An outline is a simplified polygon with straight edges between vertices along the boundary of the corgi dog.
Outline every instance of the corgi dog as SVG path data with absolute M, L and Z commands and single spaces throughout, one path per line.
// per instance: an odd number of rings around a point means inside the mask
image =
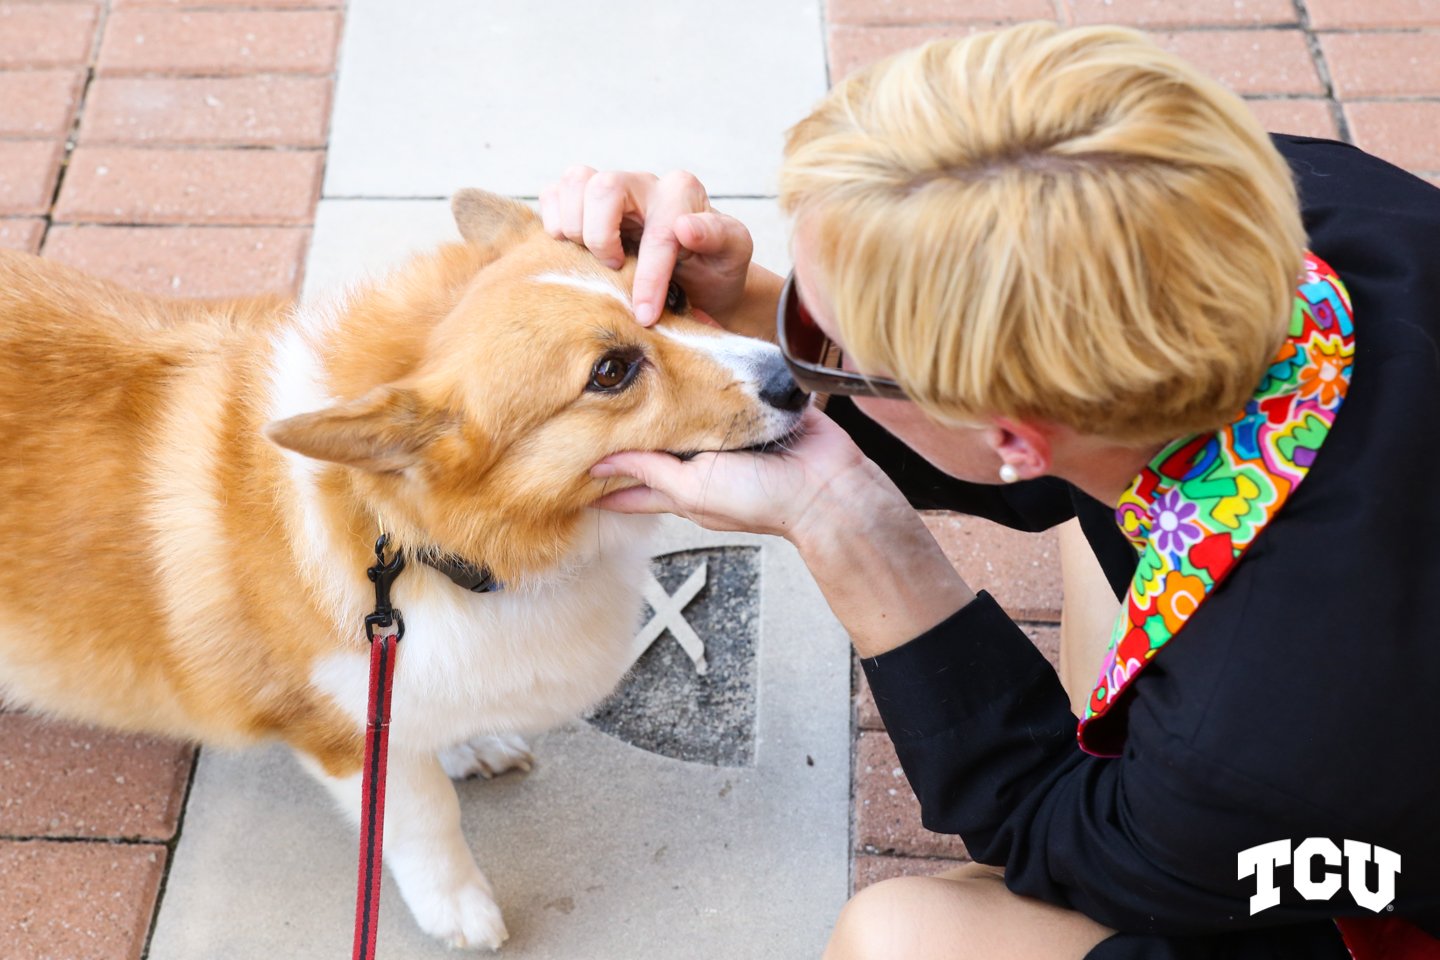
M 7 556 L 0 579 L 8 610 L 0 625 L 0 699 L 42 714 L 224 746 L 282 740 L 358 821 L 369 658 L 363 618 L 376 606 L 367 572 L 381 531 L 410 559 L 391 596 L 407 627 L 395 661 L 384 858 L 419 927 L 454 946 L 497 949 L 508 935 L 490 886 L 464 842 L 452 779 L 529 766 L 524 737 L 578 716 L 609 694 L 629 667 L 654 518 L 606 514 L 590 504 L 627 481 L 591 479 L 590 466 L 618 450 L 719 451 L 779 443 L 798 430 L 805 401 L 773 344 L 726 333 L 693 317 L 676 287 L 656 327 L 636 323 L 629 299 L 635 260 L 611 270 L 578 245 L 549 237 L 524 203 L 466 190 L 451 203 L 464 242 L 443 246 L 327 304 L 292 306 L 279 300 L 204 302 L 143 297 L 25 254 L 0 252 L 0 530 Z M 486 568 L 504 589 L 474 593 L 453 571 Z

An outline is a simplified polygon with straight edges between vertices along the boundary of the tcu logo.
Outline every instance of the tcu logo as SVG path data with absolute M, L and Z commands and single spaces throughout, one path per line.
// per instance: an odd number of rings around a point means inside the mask
M 1401 870 L 1401 857 L 1393 851 L 1354 840 L 1344 839 L 1344 853 L 1329 839 L 1312 837 L 1302 841 L 1294 847 L 1292 882 L 1295 890 L 1308 901 L 1330 900 L 1339 890 L 1342 883 L 1340 869 L 1317 871 L 1316 861 L 1321 860 L 1328 867 L 1338 868 L 1343 858 L 1347 863 L 1346 880 L 1350 894 L 1358 905 L 1377 913 L 1392 903 L 1395 897 L 1395 877 Z M 1257 893 L 1250 898 L 1251 915 L 1278 905 L 1281 894 L 1274 881 L 1275 868 L 1292 863 L 1291 843 L 1287 840 L 1278 840 L 1241 851 L 1238 855 L 1238 879 L 1257 876 Z M 1373 859 L 1378 871 L 1377 889 L 1371 891 L 1366 884 L 1366 867 Z

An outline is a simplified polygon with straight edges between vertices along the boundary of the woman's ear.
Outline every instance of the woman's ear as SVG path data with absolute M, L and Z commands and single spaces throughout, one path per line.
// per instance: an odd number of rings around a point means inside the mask
M 383 386 L 371 391 L 364 396 L 317 412 L 302 414 L 268 424 L 263 432 L 277 445 L 314 459 L 341 464 L 379 473 L 398 473 L 418 464 L 423 450 L 448 429 L 447 421 L 425 405 L 414 391 L 394 386 Z
M 984 432 L 985 443 L 997 454 L 1003 465 L 1014 469 L 1015 479 L 1026 480 L 1038 478 L 1049 474 L 1052 465 L 1050 440 L 1048 435 L 1039 425 L 1003 417 L 995 420 Z

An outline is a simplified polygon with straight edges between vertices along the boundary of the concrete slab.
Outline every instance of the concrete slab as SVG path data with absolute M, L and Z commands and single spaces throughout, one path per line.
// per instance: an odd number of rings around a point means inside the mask
M 675 519 L 667 522 L 656 552 L 671 557 L 658 567 L 667 592 L 678 592 L 672 580 L 717 551 L 755 552 L 758 584 L 754 662 L 748 673 L 756 685 L 753 754 L 744 766 L 715 766 L 669 758 L 634 747 L 579 721 L 536 742 L 537 766 L 530 775 L 459 784 L 465 833 L 495 887 L 512 936 L 502 952 L 507 957 L 603 960 L 817 956 L 846 896 L 849 831 L 848 641 L 792 549 L 773 538 L 708 533 Z M 336 956 L 349 947 L 356 840 L 322 791 L 282 749 L 241 754 L 203 753 L 149 956 L 154 960 Z M 421 934 L 387 879 L 379 936 L 380 955 L 394 959 L 454 956 Z M 711 616 L 703 590 L 681 613 L 698 628 L 726 618 Z M 668 630 L 656 639 L 657 646 L 677 643 Z
M 785 129 L 805 115 L 827 87 L 819 0 L 738 0 L 723 4 L 694 0 L 639 4 L 597 4 L 580 0 L 549 0 L 545 4 L 429 0 L 400 4 L 384 0 L 350 0 L 346 17 L 324 195 L 334 197 L 441 197 L 464 185 L 482 184 L 497 192 L 532 197 L 571 162 L 631 169 L 692 169 L 715 195 L 771 195 Z
M 324 199 L 318 207 L 303 291 L 305 299 L 339 288 L 370 274 L 382 272 L 412 254 L 444 242 L 459 241 L 447 200 L 366 200 Z M 715 207 L 747 224 L 755 241 L 754 261 L 782 275 L 790 266 L 787 226 L 773 199 L 729 199 L 716 202 Z M 463 185 L 489 188 L 493 186 L 475 177 Z

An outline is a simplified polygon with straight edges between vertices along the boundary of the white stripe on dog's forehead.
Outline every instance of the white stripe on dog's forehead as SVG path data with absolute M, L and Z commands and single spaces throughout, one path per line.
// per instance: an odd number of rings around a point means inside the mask
M 616 300 L 633 313 L 633 305 L 629 295 L 613 284 L 602 278 L 592 275 L 571 274 L 553 271 L 534 276 L 535 282 L 559 285 L 608 296 Z
M 779 348 L 765 341 L 733 334 L 717 333 L 713 335 L 677 331 L 663 327 L 655 328 L 662 334 L 678 342 L 704 353 L 730 369 L 741 382 L 753 383 L 758 375 L 769 365 L 780 359 Z

